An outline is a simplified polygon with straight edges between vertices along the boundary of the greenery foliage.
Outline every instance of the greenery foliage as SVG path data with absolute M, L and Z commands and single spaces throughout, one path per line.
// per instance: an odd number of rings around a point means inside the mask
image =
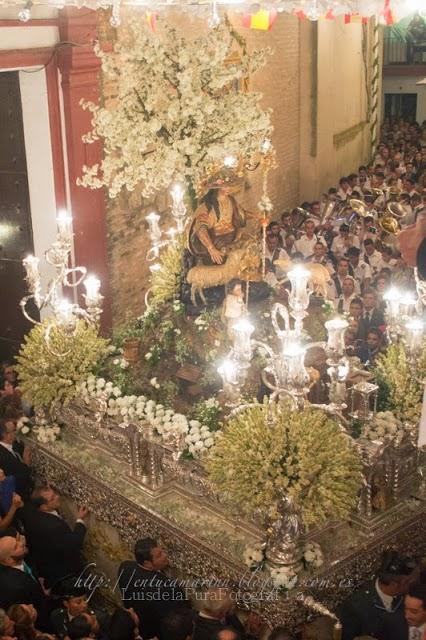
M 23 395 L 35 408 L 50 407 L 56 402 L 61 403 L 68 403 L 77 393 L 78 386 L 105 356 L 107 352 L 108 341 L 98 336 L 96 327 L 89 325 L 82 321 L 78 321 L 74 335 L 68 336 L 54 326 L 50 331 L 49 350 L 45 336 L 50 321 L 46 320 L 40 325 L 36 325 L 25 338 L 17 359 L 17 370 Z
M 160 270 L 152 274 L 151 296 L 150 303 L 155 306 L 174 299 L 178 297 L 181 286 L 183 269 L 182 260 L 184 246 L 182 238 L 178 243 L 169 245 L 166 251 L 163 252 L 159 260 L 161 266 Z
M 389 345 L 385 353 L 378 358 L 374 372 L 379 388 L 379 410 L 391 410 L 399 420 L 417 423 L 420 418 L 423 389 L 421 381 L 426 372 L 426 349 L 422 350 L 416 368 L 417 379 L 411 368 L 409 358 L 403 343 L 399 342 Z
M 296 412 L 288 405 L 274 405 L 269 407 L 265 404 L 248 408 L 230 420 L 218 438 L 206 463 L 211 479 L 229 504 L 251 516 L 257 511 L 265 516 L 276 517 L 278 503 L 283 494 L 291 497 L 300 508 L 304 523 L 309 526 L 322 522 L 329 517 L 344 519 L 356 505 L 358 492 L 361 484 L 361 462 L 350 440 L 324 412 L 310 408 Z

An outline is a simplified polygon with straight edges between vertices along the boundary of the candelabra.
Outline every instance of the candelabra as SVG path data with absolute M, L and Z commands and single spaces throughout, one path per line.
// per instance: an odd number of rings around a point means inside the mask
M 186 216 L 187 210 L 184 201 L 184 194 L 185 192 L 183 188 L 180 184 L 175 184 L 172 188 L 170 192 L 172 199 L 172 205 L 171 212 L 176 224 L 177 229 L 177 233 L 182 233 L 184 229 L 186 220 Z
M 148 251 L 146 257 L 149 262 L 156 260 L 159 256 L 161 246 L 166 242 L 161 242 L 162 232 L 159 226 L 160 215 L 155 212 L 151 212 L 146 218 L 149 226 L 148 233 L 152 245 Z
M 57 353 L 52 347 L 52 331 L 56 329 L 68 337 L 72 336 L 76 329 L 78 319 L 82 319 L 91 324 L 98 324 L 102 310 L 101 305 L 103 297 L 100 293 L 100 280 L 94 276 L 86 276 L 87 272 L 85 267 L 78 267 L 68 268 L 72 244 L 72 218 L 66 211 L 60 211 L 57 217 L 57 239 L 45 253 L 45 259 L 48 264 L 54 267 L 56 274 L 50 282 L 43 296 L 39 268 L 39 259 L 32 255 L 27 256 L 23 261 L 29 293 L 20 302 L 21 309 L 25 317 L 33 324 L 42 324 L 39 320 L 33 317 L 28 308 L 28 304 L 31 300 L 35 305 L 39 313 L 48 308 L 52 310 L 53 316 L 47 325 L 45 333 L 45 338 L 48 349 L 56 355 L 65 356 L 69 351 L 65 353 Z M 83 296 L 85 300 L 86 308 L 81 308 L 78 304 L 72 303 L 63 298 L 62 290 L 66 287 L 74 289 L 82 283 L 87 291 Z

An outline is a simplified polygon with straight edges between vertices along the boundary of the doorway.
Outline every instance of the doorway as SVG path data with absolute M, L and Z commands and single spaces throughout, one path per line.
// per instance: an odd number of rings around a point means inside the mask
M 396 93 L 398 94 L 385 93 L 385 118 L 397 119 L 402 118 L 407 121 L 412 122 L 416 121 L 417 105 L 417 93 Z
M 32 326 L 24 317 L 19 306 L 20 300 L 27 292 L 22 261 L 25 256 L 34 251 L 29 194 L 20 87 L 19 80 L 19 72 L 0 72 L 0 288 L 2 304 L 0 316 L 0 361 L 11 361 L 18 351 L 24 336 Z

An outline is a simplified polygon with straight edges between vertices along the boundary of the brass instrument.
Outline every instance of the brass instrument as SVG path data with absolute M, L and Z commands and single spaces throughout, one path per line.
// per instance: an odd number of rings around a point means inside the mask
M 349 204 L 353 212 L 355 212 L 358 216 L 363 217 L 370 215 L 370 213 L 367 206 L 363 201 L 356 199 L 349 199 Z
M 401 204 L 397 202 L 389 202 L 387 206 L 386 213 L 387 214 L 398 220 L 403 218 L 406 214 L 407 212 L 404 206 L 404 205 Z
M 385 212 L 379 219 L 377 223 L 379 227 L 385 235 L 382 239 L 386 239 L 386 236 L 396 236 L 401 230 L 400 220 L 407 214 L 405 208 L 402 204 L 395 202 L 389 202 Z
M 296 207 L 291 211 L 292 216 L 297 213 L 298 217 L 293 220 L 293 226 L 295 230 L 299 230 L 300 228 L 304 223 L 310 216 L 308 212 L 304 209 L 301 207 Z
M 395 218 L 390 215 L 386 214 L 377 220 L 377 225 L 385 234 L 390 235 L 395 235 L 401 231 L 401 226 L 399 222 Z

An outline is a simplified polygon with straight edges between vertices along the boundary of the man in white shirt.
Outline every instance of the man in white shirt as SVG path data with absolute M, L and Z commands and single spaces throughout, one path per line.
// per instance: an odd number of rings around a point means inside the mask
M 305 232 L 295 243 L 295 247 L 296 251 L 301 253 L 305 259 L 313 255 L 314 251 L 314 247 L 317 242 L 322 242 L 326 246 L 325 242 L 322 238 L 315 235 L 315 220 L 309 219 L 305 221 L 304 228 Z
M 370 239 L 365 239 L 364 242 L 364 249 L 363 258 L 366 263 L 370 266 L 373 278 L 378 273 L 381 267 L 382 257 L 381 253 L 375 249 L 374 242 Z
M 316 264 L 320 264 L 326 267 L 330 274 L 333 275 L 335 271 L 332 262 L 327 258 L 326 253 L 327 248 L 322 242 L 318 241 L 314 246 L 313 256 L 308 257 L 306 261 L 312 263 Z
M 337 195 L 340 200 L 344 201 L 351 197 L 352 189 L 351 191 L 350 185 L 347 178 L 346 177 L 342 177 L 339 181 L 339 188 L 337 192 Z
M 350 236 L 350 227 L 346 223 L 342 223 L 339 228 L 339 235 L 333 241 L 331 247 L 331 251 L 337 259 L 345 255 L 346 251 L 352 246 L 356 246 L 359 247 L 359 239 L 355 236 Z
M 280 280 L 284 279 L 286 272 L 278 265 L 274 263 L 278 260 L 286 260 L 290 261 L 289 257 L 286 251 L 279 246 L 279 237 L 276 235 L 268 235 L 266 238 L 266 249 L 265 253 L 266 263 L 266 268 L 265 281 L 271 286 L 276 286 Z
M 359 288 L 362 292 L 364 288 L 367 288 L 370 284 L 372 275 L 370 266 L 363 260 L 360 260 L 360 249 L 356 247 L 350 247 L 347 252 L 346 255 L 350 263 L 352 268 L 353 276 L 358 284 Z
M 355 279 L 351 276 L 346 276 L 343 281 L 342 286 L 342 294 L 336 301 L 336 309 L 339 314 L 349 313 L 350 305 L 351 301 L 356 297 L 355 290 Z

